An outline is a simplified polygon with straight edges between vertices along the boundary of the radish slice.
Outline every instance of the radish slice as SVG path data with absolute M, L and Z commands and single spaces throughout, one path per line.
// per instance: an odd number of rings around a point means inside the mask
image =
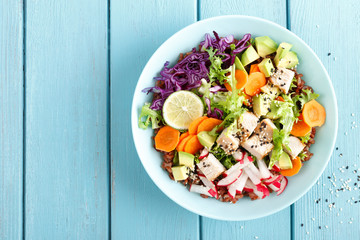
M 281 169 L 280 168 L 278 161 L 276 162 L 275 163 L 272 168 L 273 171 L 280 172 Z
M 218 198 L 217 188 L 216 187 L 214 183 L 206 178 L 204 175 L 199 174 L 199 177 L 200 179 L 206 187 L 210 188 L 209 193 L 214 197 Z
M 199 161 L 200 160 L 208 156 L 209 152 L 210 151 L 206 148 L 204 148 L 201 153 L 199 157 Z
M 193 183 L 190 187 L 189 191 L 192 192 L 193 192 L 206 195 L 210 197 L 214 197 L 210 194 L 209 190 L 213 190 L 209 188 L 204 186 L 194 184 Z
M 248 166 L 254 174 L 256 174 L 257 177 L 261 179 L 261 174 L 259 170 L 254 164 L 254 162 L 253 164 L 252 162 L 248 164 Z
M 220 180 L 217 184 L 219 186 L 227 186 L 233 183 L 238 179 L 242 172 L 242 170 L 238 168 L 238 169 L 235 170 L 228 175 L 224 178 Z
M 242 152 L 239 150 L 233 153 L 233 157 L 234 157 L 236 161 L 243 161 L 245 155 L 244 152 Z
M 272 175 L 272 176 L 271 178 L 264 181 L 264 184 L 269 185 L 277 181 L 278 182 L 281 180 L 282 176 L 283 175 Z
M 253 192 L 255 187 L 255 186 L 250 179 L 251 178 L 248 178 L 243 189 L 244 191 L 249 192 Z
M 281 188 L 277 187 L 273 184 L 269 184 L 268 187 L 270 187 L 273 191 L 278 192 L 280 189 Z
M 288 179 L 285 177 L 283 177 L 280 183 L 281 183 L 280 189 L 279 190 L 277 194 L 278 195 L 280 195 L 285 189 L 288 183 Z
M 258 195 L 256 191 L 254 189 L 254 191 L 260 198 L 260 195 L 262 194 L 261 198 L 265 198 L 265 197 L 270 195 L 270 193 L 267 187 L 263 184 L 259 184 L 256 186 L 256 190 L 259 192 L 260 192 L 262 193 L 260 194 Z
M 261 183 L 260 177 L 252 171 L 252 169 L 248 166 L 252 165 L 250 164 L 247 166 L 243 168 L 245 169 L 243 169 L 247 175 L 248 175 L 252 182 L 256 185 Z M 254 167 L 256 168 L 255 165 Z
M 262 180 L 263 179 L 267 179 L 271 178 L 271 174 L 264 160 L 262 159 L 258 160 L 257 158 L 257 165 L 258 165 Z
M 242 173 L 238 179 L 232 184 L 228 186 L 228 191 L 229 195 L 233 198 L 235 197 L 236 193 L 242 193 L 242 191 L 248 178 L 247 174 L 244 172 L 242 172 Z

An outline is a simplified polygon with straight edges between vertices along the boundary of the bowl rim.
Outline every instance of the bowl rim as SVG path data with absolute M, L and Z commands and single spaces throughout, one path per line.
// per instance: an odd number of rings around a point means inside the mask
M 205 217 L 207 217 L 218 220 L 231 221 L 243 221 L 261 218 L 274 214 L 288 207 L 297 201 L 307 193 L 311 189 L 322 174 L 330 161 L 337 137 L 338 131 L 338 109 L 336 95 L 329 75 L 321 60 L 308 44 L 294 33 L 282 26 L 272 21 L 258 17 L 243 15 L 224 15 L 209 18 L 195 22 L 184 27 L 175 33 L 160 45 L 148 60 L 139 77 L 134 91 L 131 110 L 131 123 L 132 135 L 136 151 L 139 158 L 148 175 L 159 189 L 169 198 L 182 207 L 189 211 Z M 153 58 L 167 42 L 168 42 L 182 34 L 182 32 L 191 27 L 209 22 L 226 19 L 231 19 L 235 18 L 246 19 L 250 19 L 272 25 L 272 27 L 279 28 L 286 31 L 290 35 L 291 35 L 303 44 L 311 53 L 320 64 L 321 70 L 325 73 L 326 79 L 330 87 L 330 94 L 335 103 L 334 108 L 335 122 L 333 130 L 334 137 L 331 142 L 331 146 L 329 149 L 325 164 L 319 170 L 312 183 L 310 184 L 300 192 L 286 204 L 270 210 L 264 214 L 255 214 L 250 217 L 234 218 L 205 213 L 194 208 L 190 204 L 182 202 L 168 194 L 166 188 L 156 182 L 159 181 L 151 174 L 150 174 L 147 166 L 140 157 L 139 153 L 141 150 L 136 143 L 135 136 L 135 128 L 138 128 L 138 110 L 135 106 L 136 104 L 135 100 L 140 80 L 143 78 L 144 72 Z

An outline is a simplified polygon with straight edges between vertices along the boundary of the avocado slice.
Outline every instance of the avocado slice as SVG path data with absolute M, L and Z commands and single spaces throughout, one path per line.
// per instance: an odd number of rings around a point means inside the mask
M 236 56 L 235 59 L 235 63 L 234 61 L 235 65 L 235 69 L 237 69 L 242 70 L 246 72 L 246 71 L 239 58 Z
M 289 53 L 290 50 L 292 46 L 293 45 L 285 42 L 284 42 L 282 43 L 281 43 L 276 51 L 276 55 L 274 59 L 274 62 L 277 67 L 278 67 L 279 61 L 284 57 L 285 57 L 286 54 Z
M 266 115 L 269 111 L 270 104 L 272 100 L 269 94 L 260 94 L 254 97 L 253 98 L 253 109 L 256 116 L 258 117 Z
M 275 69 L 270 58 L 265 58 L 265 60 L 264 58 L 260 64 L 258 64 L 258 66 L 260 70 L 265 76 L 266 77 L 270 77 L 275 71 Z
M 257 51 L 258 55 L 264 58 L 268 55 L 275 52 L 277 49 L 277 43 L 267 36 L 264 36 L 260 37 L 256 37 L 255 40 L 255 44 Z
M 291 68 L 295 67 L 298 63 L 299 61 L 296 53 L 292 51 L 290 51 L 281 59 L 280 60 L 277 66 L 278 67 L 282 67 L 290 69 Z
M 215 142 L 216 138 L 216 137 L 209 134 L 209 132 L 205 131 L 203 131 L 197 134 L 197 136 L 199 141 L 202 145 L 208 149 L 212 149 L 211 148 Z
M 193 168 L 194 166 L 194 155 L 185 152 L 179 151 L 178 153 L 179 165 L 183 165 L 189 167 L 189 168 Z
M 245 51 L 242 55 L 241 58 L 241 62 L 244 67 L 249 64 L 253 62 L 259 58 L 260 58 L 256 51 L 252 45 L 250 45 Z
M 293 166 L 290 158 L 288 154 L 284 152 L 283 152 L 280 157 L 279 159 L 279 163 L 280 169 L 284 170 L 293 168 Z
M 272 120 L 275 120 L 279 118 L 278 113 L 277 113 L 279 109 L 276 105 L 277 105 L 274 100 L 272 103 L 271 101 L 270 108 L 269 112 L 266 115 L 266 117 Z
M 174 177 L 175 181 L 179 181 L 187 179 L 189 174 L 189 169 L 185 166 L 178 166 L 170 168 L 172 169 L 172 173 Z
M 271 84 L 267 84 L 262 87 L 261 86 L 261 91 L 264 93 L 268 94 L 272 100 L 276 98 L 280 93 L 280 89 L 278 87 Z

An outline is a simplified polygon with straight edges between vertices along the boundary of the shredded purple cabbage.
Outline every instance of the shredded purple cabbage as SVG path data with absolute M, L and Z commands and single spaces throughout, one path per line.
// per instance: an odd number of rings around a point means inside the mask
M 214 108 L 213 112 L 212 110 L 211 112 L 211 100 L 209 98 L 205 98 L 205 102 L 207 106 L 208 110 L 207 112 L 207 116 L 210 117 L 220 119 L 222 119 L 223 115 L 223 111 L 217 108 Z
M 212 38 L 209 33 L 205 35 L 205 40 L 200 43 L 200 52 L 193 48 L 192 53 L 179 62 L 173 67 L 168 67 L 169 63 L 168 61 L 164 64 L 164 68 L 160 73 L 160 77 L 155 77 L 154 80 L 159 80 L 163 81 L 165 87 L 161 88 L 157 86 L 143 89 L 142 91 L 148 94 L 151 92 L 160 94 L 160 98 L 156 98 L 152 103 L 153 104 L 149 107 L 154 110 L 161 110 L 164 102 L 171 93 L 181 90 L 190 90 L 201 86 L 201 79 L 205 79 L 209 81 L 208 75 L 210 62 L 209 60 L 209 56 L 205 49 L 211 47 L 218 49 L 215 55 L 223 55 L 223 69 L 227 68 L 233 64 L 235 59 L 236 54 L 240 53 L 248 47 L 247 44 L 251 36 L 250 34 L 245 34 L 242 39 L 235 43 L 234 35 L 229 35 L 223 38 L 220 38 L 217 33 L 213 31 L 215 38 Z M 215 108 L 212 113 L 214 117 L 223 114 L 220 109 Z M 223 88 L 216 86 L 209 90 L 214 93 L 218 91 L 226 91 Z M 235 49 L 231 50 L 231 44 L 235 44 Z

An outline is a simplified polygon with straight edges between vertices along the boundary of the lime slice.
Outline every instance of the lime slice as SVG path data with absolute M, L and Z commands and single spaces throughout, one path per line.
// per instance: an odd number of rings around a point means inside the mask
M 204 107 L 200 97 L 190 91 L 186 91 L 182 90 L 183 91 L 178 91 L 173 93 L 166 99 L 162 109 L 165 122 L 170 126 L 176 129 L 187 129 L 192 121 L 203 115 L 204 111 Z

